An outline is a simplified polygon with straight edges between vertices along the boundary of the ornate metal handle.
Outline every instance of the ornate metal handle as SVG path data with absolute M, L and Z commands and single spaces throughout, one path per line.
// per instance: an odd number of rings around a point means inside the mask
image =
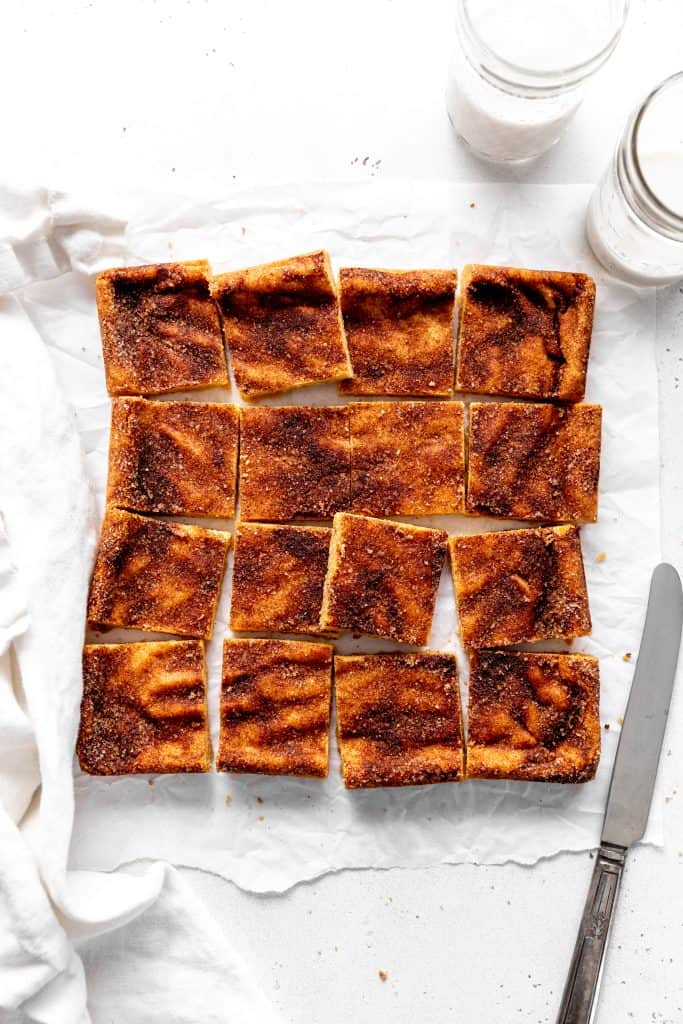
M 625 860 L 626 850 L 621 847 L 603 844 L 599 850 L 563 996 L 557 1024 L 589 1024 L 592 1019 L 612 917 Z

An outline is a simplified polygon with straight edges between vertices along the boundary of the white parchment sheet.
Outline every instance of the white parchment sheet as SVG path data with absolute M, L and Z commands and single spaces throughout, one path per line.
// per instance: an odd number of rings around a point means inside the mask
M 159 858 L 216 872 L 253 891 L 281 891 L 305 879 L 343 868 L 429 865 L 442 862 L 529 863 L 563 850 L 581 850 L 597 845 L 608 781 L 638 645 L 650 573 L 659 558 L 658 435 L 654 296 L 605 277 L 591 256 L 582 232 L 588 187 L 496 185 L 464 186 L 422 181 L 417 183 L 252 188 L 234 192 L 221 202 L 203 203 L 156 195 L 119 196 L 78 205 L 69 196 L 52 195 L 52 237 L 63 274 L 19 289 L 17 295 L 53 355 L 61 382 L 76 411 L 92 483 L 101 509 L 106 475 L 110 404 L 105 389 L 94 295 L 94 273 L 105 266 L 207 257 L 218 271 L 325 247 L 336 264 L 410 268 L 462 266 L 469 261 L 589 272 L 599 284 L 586 398 L 604 406 L 600 523 L 583 528 L 582 539 L 594 627 L 592 636 L 571 645 L 601 657 L 603 754 L 597 780 L 580 786 L 485 782 L 346 792 L 341 783 L 333 738 L 329 778 L 323 781 L 219 774 L 98 779 L 75 772 L 76 816 L 71 851 L 72 867 L 107 869 L 138 858 Z M 430 648 L 459 651 L 452 586 L 447 569 L 442 578 Z M 216 745 L 220 654 L 228 617 L 231 556 L 213 640 L 208 649 L 212 735 Z M 275 400 L 271 404 L 339 404 L 336 387 L 307 388 Z M 501 527 L 486 520 L 451 516 L 412 521 L 458 533 Z M 341 652 L 393 649 L 391 642 L 344 637 L 336 643 Z M 647 839 L 662 842 L 660 804 L 655 801 Z M 211 391 L 207 397 L 237 401 L 236 393 Z M 461 657 L 462 690 L 466 698 L 467 666 Z

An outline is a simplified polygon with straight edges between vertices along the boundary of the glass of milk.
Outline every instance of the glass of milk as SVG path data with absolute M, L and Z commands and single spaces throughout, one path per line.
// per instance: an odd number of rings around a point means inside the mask
M 522 162 L 534 159 L 556 143 L 579 106 L 587 81 L 606 62 L 618 43 L 627 13 L 630 0 L 499 0 L 456 0 L 456 51 L 452 58 L 447 91 L 447 110 L 455 131 L 479 157 L 496 162 Z
M 623 280 L 642 285 L 660 285 L 683 279 L 683 71 L 667 79 L 655 89 L 629 119 L 612 161 L 593 194 L 587 215 L 587 235 L 595 255 L 607 270 Z

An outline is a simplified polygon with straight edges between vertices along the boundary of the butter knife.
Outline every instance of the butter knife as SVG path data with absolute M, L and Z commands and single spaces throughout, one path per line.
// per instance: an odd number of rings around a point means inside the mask
M 603 961 L 627 850 L 643 836 L 647 822 L 672 694 L 683 625 L 683 593 L 678 572 L 670 565 L 663 563 L 656 568 L 652 576 L 643 635 L 613 769 L 600 845 L 556 1024 L 589 1024 L 593 1020 Z

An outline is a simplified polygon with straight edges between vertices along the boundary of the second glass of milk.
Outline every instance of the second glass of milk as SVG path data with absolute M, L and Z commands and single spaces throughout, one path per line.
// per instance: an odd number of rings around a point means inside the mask
M 568 0 L 456 0 L 456 51 L 452 58 L 447 93 L 448 114 L 456 132 L 478 156 L 497 162 L 525 162 L 538 156 L 556 143 L 580 104 L 587 81 L 603 65 L 618 44 L 630 0 L 593 0 L 589 3 Z
M 683 71 L 662 82 L 629 118 L 612 160 L 594 192 L 587 214 L 587 234 L 594 253 L 606 269 L 619 278 L 638 285 L 661 285 L 683 280 Z

